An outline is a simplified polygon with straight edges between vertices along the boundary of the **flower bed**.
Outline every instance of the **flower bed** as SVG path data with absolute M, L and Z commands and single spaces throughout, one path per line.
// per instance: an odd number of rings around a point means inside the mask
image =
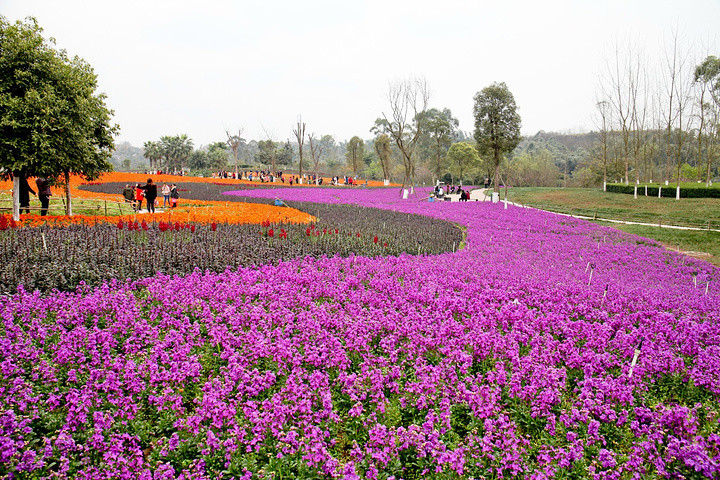
M 220 219 L 238 221 L 242 213 L 230 214 L 234 209 L 241 211 L 278 212 L 262 221 L 257 217 L 244 224 L 212 222 L 212 216 L 220 207 L 215 206 L 207 212 L 199 208 L 171 216 L 154 216 L 141 215 L 137 217 L 103 217 L 93 226 L 91 222 L 67 226 L 55 223 L 52 228 L 9 228 L 10 222 L 5 226 L 0 216 L 0 262 L 4 267 L 0 272 L 0 293 L 14 292 L 20 283 L 30 291 L 73 290 L 81 284 L 96 286 L 111 280 L 141 279 L 159 272 L 169 275 L 189 274 L 196 269 L 218 272 L 243 266 L 278 263 L 299 257 L 343 256 L 356 255 L 372 256 L 398 255 L 404 252 L 428 254 L 441 253 L 460 246 L 463 234 L 453 224 L 417 215 L 408 215 L 381 210 L 339 205 L 314 206 L 313 212 L 322 218 L 317 223 L 296 224 L 276 221 L 294 213 L 299 218 L 316 218 L 298 210 L 265 205 L 234 202 L 221 211 Z M 205 224 L 187 223 L 186 219 L 205 219 Z
M 115 478 L 367 478 L 697 478 L 718 476 L 720 372 L 720 271 L 711 265 L 668 252 L 654 242 L 575 220 L 536 211 L 490 204 L 384 200 L 382 192 L 357 189 L 354 197 L 336 199 L 450 220 L 467 228 L 467 247 L 459 252 L 425 256 L 304 258 L 216 273 L 195 272 L 185 277 L 158 275 L 127 285 L 107 284 L 92 290 L 48 296 L 23 291 L 0 300 L 3 321 L 0 432 L 0 474 L 32 477 Z M 282 191 L 285 201 L 312 200 L 300 188 L 296 197 Z M 630 374 L 634 351 L 640 354 Z

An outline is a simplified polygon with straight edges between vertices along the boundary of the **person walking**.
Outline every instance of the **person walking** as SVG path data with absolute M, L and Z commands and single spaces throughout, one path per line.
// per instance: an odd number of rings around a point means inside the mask
M 179 197 L 179 193 L 176 184 L 172 184 L 170 191 L 171 203 L 171 208 L 175 208 L 177 205 Z
M 125 202 L 130 203 L 133 209 L 135 209 L 135 192 L 134 188 L 132 188 L 130 184 L 126 184 L 125 188 L 124 188 L 122 193 L 123 197 L 125 200 Z
M 20 215 L 25 208 L 26 213 L 30 215 L 30 209 L 29 202 L 30 204 L 29 195 L 31 193 L 36 196 L 36 193 L 30 186 L 24 173 L 19 173 L 19 197 Z
M 136 184 L 135 190 L 136 210 L 139 213 L 142 207 L 143 198 L 144 198 L 142 186 L 141 188 L 140 184 Z
M 47 179 L 39 176 L 36 180 L 36 185 L 38 190 L 37 194 L 41 204 L 41 216 L 46 216 L 48 212 L 49 206 L 50 197 L 52 194 L 50 187 L 50 183 Z
M 148 177 L 146 185 L 142 187 L 146 200 L 147 206 L 147 211 L 150 213 L 155 213 L 155 201 L 157 197 L 157 185 L 153 183 L 152 179 Z
M 169 185 L 166 182 L 162 187 L 161 192 L 163 195 L 163 208 L 170 205 L 170 194 L 171 190 Z

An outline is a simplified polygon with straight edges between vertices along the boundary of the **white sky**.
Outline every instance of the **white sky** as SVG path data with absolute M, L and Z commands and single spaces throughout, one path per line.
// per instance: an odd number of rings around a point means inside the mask
M 642 46 L 651 59 L 662 58 L 661 43 L 676 28 L 699 60 L 709 53 L 720 56 L 720 0 L 530 0 L 526 1 L 416 0 L 255 0 L 0 0 L 0 13 L 11 21 L 34 15 L 47 36 L 55 38 L 58 46 L 92 64 L 122 132 L 117 139 L 137 146 L 165 135 L 188 134 L 196 146 L 226 139 L 225 132 L 244 128 L 244 138 L 284 140 L 290 138 L 299 114 L 307 124 L 307 133 L 331 134 L 341 141 L 355 135 L 368 139 L 375 119 L 388 109 L 385 97 L 389 81 L 424 75 L 431 89 L 431 107 L 451 109 L 464 131 L 473 131 L 473 95 L 493 82 L 505 82 L 514 94 L 522 118 L 524 134 L 546 131 L 591 131 L 598 77 L 615 42 L 629 39 Z

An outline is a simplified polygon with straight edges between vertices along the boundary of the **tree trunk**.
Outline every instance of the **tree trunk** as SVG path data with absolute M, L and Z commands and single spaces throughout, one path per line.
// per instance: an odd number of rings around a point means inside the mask
M 500 154 L 499 150 L 495 149 L 494 152 L 494 165 L 495 167 L 493 177 L 494 188 L 494 192 L 498 192 L 499 194 L 499 187 L 498 183 L 499 179 L 499 170 L 500 158 Z
M 70 176 L 67 172 L 64 174 L 65 180 L 65 184 L 66 206 L 66 216 L 73 216 L 70 190 Z
M 20 206 L 19 202 L 20 188 L 20 179 L 17 175 L 13 175 L 13 192 L 12 213 L 12 217 L 15 222 L 20 221 Z

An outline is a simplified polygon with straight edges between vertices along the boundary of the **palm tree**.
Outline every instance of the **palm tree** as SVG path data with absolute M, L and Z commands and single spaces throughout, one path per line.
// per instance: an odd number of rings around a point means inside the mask
M 184 165 L 190 155 L 193 151 L 193 141 L 185 134 L 173 136 L 163 136 L 160 141 L 160 150 L 163 156 L 166 160 L 166 168 L 174 172 L 183 171 Z
M 144 149 L 143 156 L 149 160 L 150 170 L 157 170 L 159 166 L 159 161 L 162 161 L 163 155 L 159 142 L 148 141 L 144 143 Z

